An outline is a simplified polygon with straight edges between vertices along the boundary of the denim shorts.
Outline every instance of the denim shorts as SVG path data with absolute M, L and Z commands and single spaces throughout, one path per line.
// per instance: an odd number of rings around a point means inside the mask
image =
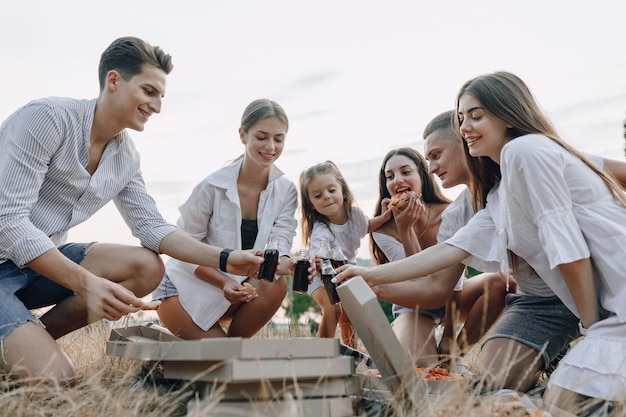
M 506 308 L 502 315 L 495 323 L 485 337 L 482 344 L 494 338 L 504 338 L 514 340 L 542 353 L 545 369 L 568 344 L 579 337 L 578 319 L 562 302 L 557 296 L 546 297 L 534 296 L 525 294 L 511 293 L 506 296 Z
M 445 313 L 445 307 L 427 310 L 417 310 L 402 306 L 394 304 L 392 306 L 392 312 L 394 319 L 398 318 L 402 314 L 409 313 L 418 314 L 433 318 L 437 322 L 443 321 Z
M 167 274 L 165 274 L 161 282 L 157 288 L 153 291 L 152 296 L 152 300 L 160 300 L 175 296 L 178 296 L 178 291 Z
M 19 326 L 29 321 L 42 324 L 29 310 L 50 306 L 56 304 L 68 297 L 74 295 L 74 292 L 41 275 L 29 268 L 19 268 L 11 261 L 6 261 L 0 265 L 0 342 L 9 334 Z M 81 263 L 92 244 L 84 243 L 67 243 L 58 248 L 62 254 L 77 264 Z

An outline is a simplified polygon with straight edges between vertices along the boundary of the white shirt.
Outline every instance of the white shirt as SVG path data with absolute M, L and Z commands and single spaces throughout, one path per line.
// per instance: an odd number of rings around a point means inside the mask
M 360 246 L 361 239 L 367 235 L 368 227 L 368 219 L 360 207 L 354 206 L 351 210 L 347 222 L 341 225 L 331 224 L 327 225 L 321 222 L 316 222 L 313 226 L 310 238 L 310 250 L 313 255 L 319 254 L 321 241 L 325 239 L 329 241 L 332 247 L 339 246 L 346 257 L 347 261 L 352 264 L 356 264 L 356 258 L 357 252 Z
M 80 100 L 68 98 L 47 98 L 30 102 L 11 115 L 0 127 L 0 246 L 0 263 L 10 259 L 18 266 L 22 266 L 49 250 L 66 242 L 68 230 L 85 221 L 112 199 L 134 235 L 140 239 L 142 245 L 158 253 L 162 238 L 179 229 L 164 220 L 158 211 L 155 202 L 147 191 L 140 170 L 140 156 L 127 132 L 123 131 L 107 144 L 96 171 L 91 175 L 85 170 L 89 157 L 90 134 L 93 122 L 96 100 Z
M 591 325 L 585 335 L 561 361 L 558 368 L 551 376 L 549 383 L 590 397 L 614 400 L 622 398 L 626 385 L 626 363 L 623 359 L 626 343 L 626 287 L 623 277 L 626 266 L 626 258 L 622 253 L 626 243 L 626 209 L 614 200 L 611 193 L 599 176 L 578 158 L 547 137 L 535 134 L 517 138 L 504 145 L 501 154 L 502 183 L 489 192 L 486 208 L 482 210 L 448 242 L 467 251 L 475 250 L 471 254 L 490 260 L 507 259 L 501 248 L 508 249 L 527 261 L 552 290 L 578 318 L 579 313 L 558 266 L 590 257 L 600 305 L 612 315 Z M 472 241 L 471 236 L 482 232 L 481 226 L 491 227 L 492 243 Z
M 437 242 L 440 243 L 444 242 L 454 235 L 460 229 L 466 225 L 475 213 L 472 204 L 470 189 L 465 188 L 461 194 L 443 211 L 441 223 L 437 235 Z M 500 270 L 500 266 L 498 262 L 488 262 L 474 256 L 470 256 L 463 261 L 464 264 L 482 272 L 496 272 Z
M 591 256 L 596 280 L 600 286 L 599 294 L 602 305 L 606 310 L 617 313 L 621 320 L 626 319 L 626 286 L 621 278 L 626 266 L 626 256 L 616 256 L 616 248 L 626 247 L 626 209 L 618 205 L 600 178 L 581 161 L 548 138 L 541 135 L 527 135 L 510 141 L 503 147 L 501 159 L 502 179 L 500 185 L 491 190 L 487 198 L 487 207 L 476 214 L 465 227 L 446 242 L 488 261 L 503 261 L 503 245 L 528 262 L 541 278 L 575 315 L 579 315 L 572 297 L 557 266 Z
M 242 217 L 237 184 L 242 158 L 211 174 L 196 186 L 188 199 L 179 209 L 181 215 L 178 221 L 179 227 L 202 242 L 220 247 L 238 249 L 242 247 L 241 229 Z M 279 239 L 279 255 L 289 255 L 296 229 L 297 222 L 294 216 L 298 203 L 296 186 L 274 165 L 270 170 L 268 187 L 260 193 L 257 216 L 258 232 L 254 248 L 262 249 L 270 235 Z M 212 327 L 227 310 L 231 304 L 224 297 L 222 289 L 204 281 L 195 275 L 198 265 L 186 263 L 171 258 L 166 265 L 166 272 L 179 293 L 179 300 L 196 324 L 205 331 Z M 248 277 L 226 274 L 232 279 L 240 283 Z

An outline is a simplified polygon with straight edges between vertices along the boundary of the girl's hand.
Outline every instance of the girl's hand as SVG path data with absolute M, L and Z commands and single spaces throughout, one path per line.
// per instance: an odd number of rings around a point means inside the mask
M 225 298 L 232 304 L 240 303 L 241 302 L 245 302 L 252 298 L 252 295 L 246 292 L 238 290 L 242 286 L 233 280 L 230 280 L 224 284 L 223 289 L 223 293 Z
M 308 270 L 309 274 L 308 275 L 308 281 L 310 285 L 313 281 L 313 280 L 317 274 L 318 268 L 322 269 L 321 268 L 321 259 L 319 259 L 319 266 L 318 263 L 318 258 L 320 257 L 309 254 L 311 255 L 310 256 L 309 260 L 310 266 Z
M 319 255 L 315 255 L 311 264 L 315 266 L 316 273 L 321 273 L 322 259 Z
M 287 256 L 283 255 L 284 256 L 280 256 L 277 264 L 276 275 L 282 276 L 289 275 L 294 276 L 295 272 L 295 266 L 297 262 L 297 259 L 293 259 Z
M 369 286 L 373 286 L 377 284 L 372 282 L 368 281 L 367 276 L 367 272 L 373 268 L 362 267 L 354 265 L 347 264 L 340 267 L 336 270 L 337 274 L 331 281 L 335 283 L 340 283 L 346 280 L 356 276 L 362 276 Z
M 391 211 L 391 206 L 390 208 L 389 204 L 391 201 L 391 199 L 387 197 L 381 201 L 381 205 L 382 213 L 384 213 L 388 211 Z

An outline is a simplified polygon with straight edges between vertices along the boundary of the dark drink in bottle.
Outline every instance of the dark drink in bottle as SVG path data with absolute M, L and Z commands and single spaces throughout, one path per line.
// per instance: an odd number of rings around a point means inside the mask
M 335 269 L 343 265 L 347 264 L 347 260 L 343 252 L 339 246 L 336 246 L 332 248 L 331 253 L 331 259 L 330 259 L 332 267 Z
M 302 293 L 307 291 L 309 283 L 308 278 L 310 265 L 309 256 L 309 251 L 306 249 L 301 249 L 299 257 L 296 264 L 295 269 L 293 280 L 293 291 Z
M 321 278 L 328 295 L 331 304 L 336 304 L 340 302 L 339 296 L 336 290 L 336 284 L 331 281 L 336 275 L 334 270 L 329 260 L 322 260 Z
M 264 279 L 271 282 L 275 279 L 274 278 L 278 262 L 279 255 L 278 248 L 278 241 L 274 238 L 270 238 L 267 243 L 264 252 L 264 261 L 260 266 L 258 275 L 259 279 Z
M 332 264 L 333 268 L 337 268 L 343 265 L 347 264 L 347 262 L 344 258 L 344 260 L 331 259 L 331 266 Z

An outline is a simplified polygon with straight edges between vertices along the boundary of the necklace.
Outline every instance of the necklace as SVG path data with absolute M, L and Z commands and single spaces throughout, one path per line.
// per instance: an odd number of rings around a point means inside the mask
M 431 221 L 430 213 L 431 209 L 430 205 L 428 206 L 427 219 L 427 223 L 424 229 L 420 235 L 416 237 L 418 238 L 418 240 L 425 234 L 428 229 L 429 226 Z

